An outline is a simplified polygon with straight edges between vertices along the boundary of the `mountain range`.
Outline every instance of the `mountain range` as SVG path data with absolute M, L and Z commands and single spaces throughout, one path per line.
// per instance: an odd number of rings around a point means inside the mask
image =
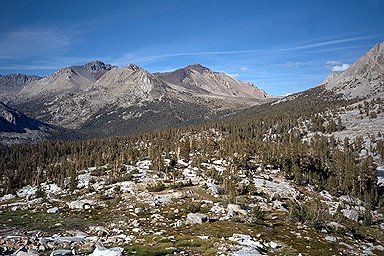
M 273 112 L 275 98 L 252 84 L 239 81 L 224 73 L 213 71 L 199 64 L 193 64 L 171 72 L 151 73 L 136 65 L 130 64 L 125 67 L 117 67 L 97 60 L 84 65 L 67 67 L 45 77 L 18 75 L 0 76 L 0 100 L 40 122 L 80 132 L 88 137 L 117 135 L 158 130 L 206 122 L 237 114 L 250 107 L 266 103 Z M 375 46 L 355 63 L 343 72 L 333 72 L 319 85 L 307 92 L 298 93 L 279 100 L 277 103 L 292 100 L 301 101 L 310 92 L 316 92 L 325 102 L 327 98 L 321 95 L 332 95 L 346 99 L 371 99 L 384 96 L 384 42 Z
M 32 117 L 47 123 L 70 129 L 75 129 L 94 134 L 105 135 L 118 135 L 141 131 L 148 131 L 199 123 L 220 118 L 239 109 L 275 99 L 252 84 L 241 82 L 223 73 L 214 72 L 207 68 L 197 64 L 188 66 L 173 72 L 152 74 L 137 65 L 130 64 L 126 67 L 118 67 L 98 61 L 94 61 L 81 66 L 73 66 L 62 69 L 48 76 L 24 84 L 17 93 L 7 98 L 7 102 L 12 106 Z
M 17 74 L 11 74 L 9 75 L 0 75 L 0 101 L 8 101 L 13 98 L 15 94 L 17 94 L 25 86 L 29 83 L 40 79 L 43 77 L 33 75 Z

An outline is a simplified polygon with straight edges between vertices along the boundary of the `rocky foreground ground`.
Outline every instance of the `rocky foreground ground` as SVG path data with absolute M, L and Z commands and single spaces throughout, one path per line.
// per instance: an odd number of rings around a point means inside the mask
M 122 165 L 119 177 L 111 177 L 113 167 L 105 166 L 78 171 L 75 188 L 63 188 L 54 183 L 46 182 L 37 187 L 28 186 L 18 190 L 16 194 L 7 194 L 0 198 L 0 254 L 5 255 L 185 255 L 384 255 L 384 220 L 382 214 L 364 209 L 362 201 L 348 196 L 334 197 L 326 191 L 316 192 L 311 186 L 297 186 L 284 178 L 280 171 L 256 165 L 248 170 L 239 170 L 237 174 L 239 186 L 249 187 L 252 183 L 253 193 L 245 192 L 230 200 L 228 196 L 223 194 L 223 187 L 206 175 L 207 171 L 222 175 L 228 164 L 225 160 L 212 160 L 193 167 L 191 162 L 178 161 L 171 175 L 167 172 L 154 171 L 150 160 L 139 161 L 134 165 Z M 307 211 L 310 218 L 304 219 L 297 218 L 301 213 L 295 214 L 295 210 Z M 318 208 L 304 208 L 315 201 Z M 369 214 L 370 224 L 365 224 L 366 214 Z M 379 176 L 379 183 L 384 186 L 384 180 Z

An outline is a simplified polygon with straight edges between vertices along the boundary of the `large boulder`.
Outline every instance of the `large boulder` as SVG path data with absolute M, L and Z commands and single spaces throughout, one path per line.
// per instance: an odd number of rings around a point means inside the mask
M 186 223 L 189 224 L 193 225 L 196 224 L 202 224 L 203 222 L 207 222 L 209 220 L 207 215 L 200 213 L 189 213 L 187 216 L 187 218 Z
M 71 256 L 75 254 L 70 250 L 66 249 L 58 249 L 53 251 L 52 251 L 50 255 L 51 256 Z
M 22 250 L 19 251 L 13 255 L 20 256 L 36 256 L 40 255 L 38 253 L 34 251 L 30 251 L 26 252 Z
M 343 209 L 342 212 L 345 217 L 349 219 L 354 221 L 358 221 L 359 216 L 359 212 L 357 210 L 351 209 Z
M 333 236 L 326 236 L 325 239 L 326 241 L 331 242 L 337 242 L 337 238 Z
M 67 202 L 68 207 L 71 209 L 89 209 L 96 204 L 95 203 L 93 200 L 83 199 L 75 201 Z
M 207 182 L 206 184 L 208 188 L 208 190 L 211 194 L 216 195 L 220 195 L 221 191 L 220 187 L 217 185 L 213 183 Z
M 59 208 L 57 207 L 53 207 L 46 210 L 48 211 L 45 212 L 50 213 L 54 214 L 59 212 Z
M 243 209 L 241 209 L 241 206 L 236 204 L 228 204 L 227 208 L 227 212 L 229 212 L 226 214 L 230 217 L 232 217 L 238 215 L 246 215 L 247 213 L 247 211 Z
M 209 210 L 212 212 L 216 214 L 225 214 L 225 209 L 221 206 L 217 204 L 216 204 Z
M 115 247 L 108 249 L 104 247 L 96 247 L 92 254 L 89 255 L 92 256 L 121 256 L 124 249 L 120 247 Z

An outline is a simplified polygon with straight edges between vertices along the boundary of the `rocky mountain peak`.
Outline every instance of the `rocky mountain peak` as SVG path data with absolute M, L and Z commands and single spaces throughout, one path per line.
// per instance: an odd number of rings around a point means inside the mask
M 97 60 L 85 64 L 85 65 L 79 67 L 81 67 L 88 70 L 92 71 L 96 71 L 111 70 L 111 69 L 117 67 L 110 64 L 105 64 L 104 62 Z
M 248 98 L 256 100 L 264 99 L 269 97 L 266 93 L 250 83 L 246 83 L 239 81 L 224 73 L 219 72 L 215 72 L 206 67 L 205 67 L 200 64 L 193 64 L 180 69 L 178 69 L 172 72 L 160 73 L 156 73 L 155 76 L 169 83 L 175 84 L 194 92 L 194 93 L 219 97 L 240 98 Z
M 35 81 L 42 79 L 42 77 L 33 75 L 17 74 L 11 74 L 7 75 L 0 75 L 0 100 L 7 102 L 17 93 L 21 90 L 28 84 Z
M 383 54 L 384 54 L 384 41 L 382 42 L 377 44 L 367 53 L 370 54 L 376 55 Z
M 139 66 L 138 66 L 134 64 L 130 64 L 126 67 L 129 69 L 133 71 L 134 71 L 145 70 Z
M 202 64 L 191 64 L 193 65 L 189 65 L 183 69 L 190 71 L 193 70 L 198 72 L 202 74 L 202 73 L 207 72 L 211 72 L 211 70 L 210 69 L 206 67 L 201 65 Z
M 21 87 L 30 82 L 41 79 L 42 77 L 34 75 L 16 74 L 10 74 L 8 75 L 0 75 L 0 86 L 18 87 L 21 86 Z

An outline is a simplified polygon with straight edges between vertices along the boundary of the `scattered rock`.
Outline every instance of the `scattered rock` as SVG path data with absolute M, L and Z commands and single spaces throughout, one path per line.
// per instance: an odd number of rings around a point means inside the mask
M 178 220 L 174 223 L 174 227 L 181 227 L 183 224 L 184 223 L 180 220 Z
M 212 212 L 218 214 L 223 214 L 225 213 L 225 209 L 221 206 L 219 205 L 215 205 L 209 210 Z
M 46 210 L 48 211 L 45 212 L 50 213 L 54 214 L 59 212 L 59 208 L 57 207 L 53 207 Z
M 326 235 L 325 240 L 331 242 L 336 242 L 337 240 L 337 238 L 332 236 L 327 236 Z
M 343 242 L 339 242 L 339 245 L 342 245 L 346 247 L 351 250 L 353 249 L 353 246 L 352 246 L 348 244 Z
M 96 248 L 90 256 L 121 256 L 124 249 L 120 247 L 115 247 L 108 249 L 104 247 L 96 247 Z
M 70 250 L 62 249 L 57 249 L 59 250 L 55 250 L 51 252 L 50 256 L 71 256 L 75 254 Z
M 272 241 L 271 240 L 269 244 L 272 249 L 276 249 L 276 248 L 280 247 L 279 244 L 275 243 L 277 242 Z
M 353 209 L 343 209 L 342 212 L 345 217 L 349 219 L 354 221 L 358 221 L 359 216 L 359 212 Z
M 361 200 L 348 195 L 343 195 L 339 197 L 340 200 L 349 204 L 360 205 L 362 205 L 362 201 Z
M 377 245 L 373 247 L 373 249 L 380 250 L 380 251 L 384 251 L 384 246 L 380 245 Z
M 247 213 L 247 211 L 242 209 L 241 210 L 241 206 L 236 204 L 228 204 L 227 209 L 228 213 L 227 215 L 231 217 L 235 216 L 236 215 L 246 215 Z
M 216 195 L 220 195 L 220 190 L 221 190 L 219 186 L 213 183 L 211 183 L 207 182 L 206 184 L 208 188 L 208 190 L 211 194 Z
M 237 243 L 242 246 L 234 252 L 234 255 L 240 255 L 238 256 L 247 255 L 262 255 L 259 251 L 265 247 L 260 243 L 261 242 L 255 240 L 255 239 L 248 235 L 238 234 L 233 234 L 233 236 L 228 238 L 230 241 L 237 242 Z
M 26 252 L 21 250 L 19 251 L 14 255 L 17 256 L 37 256 L 40 255 L 36 252 L 34 251 L 30 251 Z
M 29 185 L 26 186 L 18 190 L 17 191 L 16 193 L 18 197 L 25 197 L 35 195 L 36 191 L 37 193 L 37 188 L 35 187 L 33 187 Z
M 281 216 L 276 214 L 276 209 L 286 210 L 286 203 L 285 196 L 299 194 L 294 186 L 285 181 L 283 177 L 277 175 L 263 176 L 254 176 L 255 184 L 262 184 L 256 189 L 263 193 L 252 196 L 253 201 L 248 201 L 249 205 L 243 208 L 238 204 L 230 204 L 225 208 L 220 201 L 212 201 L 212 196 L 201 195 L 200 186 L 189 189 L 173 190 L 168 189 L 159 193 L 147 193 L 144 185 L 154 180 L 163 179 L 162 175 L 150 173 L 150 161 L 147 168 L 141 169 L 135 166 L 126 165 L 128 169 L 133 168 L 131 181 L 121 181 L 111 184 L 108 180 L 108 170 L 103 174 L 95 175 L 90 171 L 82 171 L 84 180 L 89 178 L 89 185 L 77 190 L 73 193 L 67 190 L 59 188 L 56 184 L 41 184 L 40 188 L 47 193 L 46 200 L 38 199 L 29 199 L 34 197 L 34 187 L 26 187 L 18 191 L 19 198 L 11 194 L 0 197 L 0 202 L 5 202 L 0 207 L 0 214 L 7 210 L 25 210 L 30 212 L 43 211 L 54 214 L 60 212 L 67 213 L 60 205 L 68 198 L 73 198 L 67 204 L 69 208 L 83 210 L 98 206 L 104 207 L 104 201 L 110 199 L 109 195 L 116 195 L 118 187 L 122 200 L 113 205 L 110 209 L 112 214 L 126 211 L 127 215 L 112 220 L 108 219 L 102 226 L 91 226 L 83 232 L 76 230 L 65 230 L 66 223 L 58 218 L 56 226 L 63 225 L 55 235 L 51 236 L 42 232 L 20 232 L 16 230 L 0 230 L 0 235 L 10 232 L 11 236 L 6 235 L 0 236 L 0 255 L 8 255 L 12 254 L 17 256 L 38 255 L 87 255 L 92 252 L 92 255 L 123 255 L 123 248 L 117 247 L 109 249 L 96 245 L 113 246 L 126 246 L 136 244 L 146 246 L 151 246 L 143 236 L 156 236 L 154 241 L 175 242 L 178 238 L 167 235 L 168 227 L 183 227 L 186 223 L 191 225 L 203 223 L 209 221 L 227 221 L 236 216 L 240 216 L 239 220 L 250 223 L 252 206 L 258 204 L 264 211 L 275 212 L 266 216 L 266 230 L 272 229 L 277 223 L 281 223 Z M 203 233 L 194 233 L 194 239 L 206 240 L 219 251 L 218 255 L 264 255 L 272 252 L 276 249 L 287 246 L 280 241 L 262 238 L 260 233 L 252 237 L 248 235 L 235 234 L 228 239 L 223 237 L 218 241 L 215 236 L 211 238 Z M 345 253 L 356 252 L 362 255 L 370 255 L 384 251 L 384 246 L 353 239 L 353 233 L 342 234 L 346 227 L 336 222 L 327 222 L 323 227 L 322 234 L 318 234 L 326 242 L 340 245 L 340 252 Z M 342 213 L 346 218 L 356 221 L 364 214 L 365 208 L 359 205 L 359 201 L 349 197 L 337 198 L 332 196 L 326 191 L 321 191 L 322 201 L 336 212 L 339 205 L 343 207 Z M 202 209 L 209 209 L 209 216 L 201 213 L 188 213 L 184 222 L 185 210 L 181 207 L 191 201 L 198 201 Z M 309 228 L 305 225 L 297 225 L 297 229 L 288 229 L 298 239 L 314 241 L 316 237 L 309 237 Z M 201 186 L 206 184 L 209 192 L 215 196 L 220 197 L 220 187 L 216 185 L 214 180 L 206 180 L 199 176 Z M 102 223 L 104 212 L 92 211 L 92 214 L 84 214 L 85 218 Z M 379 227 L 384 230 L 383 215 L 373 212 L 375 227 Z M 104 189 L 98 192 L 90 188 L 97 183 L 104 184 Z M 187 255 L 189 250 L 182 251 L 178 248 L 173 248 L 179 255 Z M 219 172 L 225 170 L 224 166 L 215 165 L 213 169 Z M 83 215 L 81 212 L 68 211 L 76 216 Z M 241 178 L 251 182 L 249 177 L 242 174 Z M 172 202 L 169 207 L 161 207 L 167 202 Z M 15 217 L 9 217 L 8 222 L 15 221 Z M 313 250 L 312 244 L 304 247 Z M 20 218 L 29 218 L 27 213 Z M 139 208 L 137 202 L 143 203 Z M 203 225 L 204 230 L 210 226 Z M 214 166 L 210 162 L 204 164 Z M 284 188 L 288 190 L 282 194 Z M 330 234 L 339 234 L 337 237 Z M 340 241 L 349 241 L 347 244 Z
M 372 251 L 371 249 L 366 249 L 363 251 L 364 255 L 375 255 Z
M 202 224 L 203 222 L 207 222 L 209 220 L 207 215 L 200 213 L 189 213 L 187 216 L 187 218 L 186 223 L 189 224 L 193 225 L 196 224 Z
M 100 226 L 96 226 L 95 228 L 94 226 L 94 229 L 97 233 L 98 236 L 108 236 L 110 234 L 108 230 L 109 229 L 107 229 L 104 227 Z
M 142 208 L 135 208 L 134 210 L 135 214 L 138 214 L 142 212 Z
M 0 198 L 0 202 L 7 201 L 15 198 L 16 196 L 12 194 L 7 194 L 1 197 Z
M 135 220 L 132 221 L 130 225 L 134 227 L 139 227 L 140 225 L 139 221 L 135 219 Z
M 143 230 L 140 228 L 134 228 L 133 227 L 132 232 L 137 233 L 139 233 Z
M 79 249 L 78 247 L 78 252 L 81 253 L 85 253 L 91 251 L 94 247 L 93 248 L 94 244 L 95 243 L 89 242 L 85 242 L 87 243 L 80 244 Z
M 90 209 L 91 207 L 91 206 L 95 205 L 95 202 L 93 200 L 83 199 L 81 200 L 74 201 L 70 202 L 67 202 L 68 207 L 71 209 Z

